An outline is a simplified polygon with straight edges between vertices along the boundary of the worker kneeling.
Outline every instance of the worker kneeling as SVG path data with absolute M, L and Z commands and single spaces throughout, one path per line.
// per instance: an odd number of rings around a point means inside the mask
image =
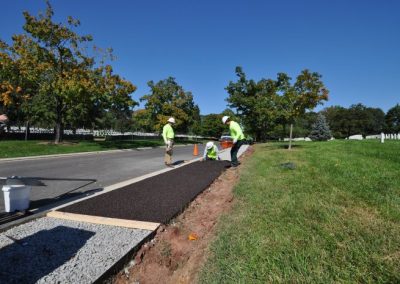
M 203 160 L 220 160 L 219 156 L 218 155 L 218 151 L 219 151 L 217 146 L 211 141 L 209 142 L 207 142 L 202 159 Z

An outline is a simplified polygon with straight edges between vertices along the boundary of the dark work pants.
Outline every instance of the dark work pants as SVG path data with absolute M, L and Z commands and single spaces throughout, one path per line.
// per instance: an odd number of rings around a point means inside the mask
M 233 145 L 230 152 L 231 156 L 231 163 L 233 166 L 237 166 L 238 165 L 238 161 L 237 156 L 239 150 L 242 145 L 244 144 L 245 140 L 240 140 L 235 144 Z

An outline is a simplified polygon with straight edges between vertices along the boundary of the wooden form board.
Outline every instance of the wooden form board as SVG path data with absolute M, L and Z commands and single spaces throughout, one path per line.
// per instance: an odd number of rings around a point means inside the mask
M 48 217 L 56 218 L 75 221 L 91 223 L 98 224 L 116 226 L 146 230 L 150 230 L 154 231 L 161 225 L 158 223 L 140 221 L 121 219 L 104 217 L 85 215 L 81 214 L 69 213 L 57 211 L 51 211 L 46 214 L 47 218 Z

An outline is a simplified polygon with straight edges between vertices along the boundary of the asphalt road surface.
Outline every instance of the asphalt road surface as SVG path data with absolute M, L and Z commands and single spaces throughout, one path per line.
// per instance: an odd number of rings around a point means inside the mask
M 107 186 L 159 170 L 165 168 L 163 160 L 164 153 L 164 149 L 160 148 L 155 149 L 135 150 L 129 150 L 117 152 L 58 157 L 43 157 L 31 160 L 0 161 L 0 177 L 19 176 L 24 177 L 25 181 L 33 185 L 32 187 L 30 209 L 38 208 L 61 200 L 66 198 L 70 198 L 87 193 L 98 191 Z M 193 146 L 179 146 L 174 148 L 173 162 L 179 162 L 193 159 L 198 157 L 193 156 Z M 1 195 L 0 202 L 0 212 L 4 212 L 4 199 Z M 199 144 L 199 155 L 203 153 L 203 147 Z

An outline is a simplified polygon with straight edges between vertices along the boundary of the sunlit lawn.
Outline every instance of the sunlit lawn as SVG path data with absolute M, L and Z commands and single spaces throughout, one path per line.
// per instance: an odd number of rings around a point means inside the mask
M 164 145 L 163 140 L 144 140 L 122 141 L 78 141 L 68 142 L 57 145 L 48 141 L 10 141 L 4 140 L 0 142 L 0 158 L 5 158 L 27 156 L 73 153 L 78 152 L 102 151 L 106 150 L 123 149 L 128 149 L 142 147 L 152 147 Z M 189 141 L 184 141 L 180 143 L 192 143 Z
M 236 201 L 233 211 L 221 220 L 216 241 L 211 245 L 211 255 L 201 274 L 201 283 L 267 283 L 271 282 L 294 283 L 400 283 L 400 141 L 386 141 L 383 145 L 376 141 L 332 141 L 330 142 L 311 142 L 297 143 L 292 152 L 282 148 L 282 144 L 261 144 L 256 146 L 256 152 L 244 166 L 240 181 L 234 190 Z M 292 162 L 297 166 L 294 170 L 280 167 L 285 162 Z

